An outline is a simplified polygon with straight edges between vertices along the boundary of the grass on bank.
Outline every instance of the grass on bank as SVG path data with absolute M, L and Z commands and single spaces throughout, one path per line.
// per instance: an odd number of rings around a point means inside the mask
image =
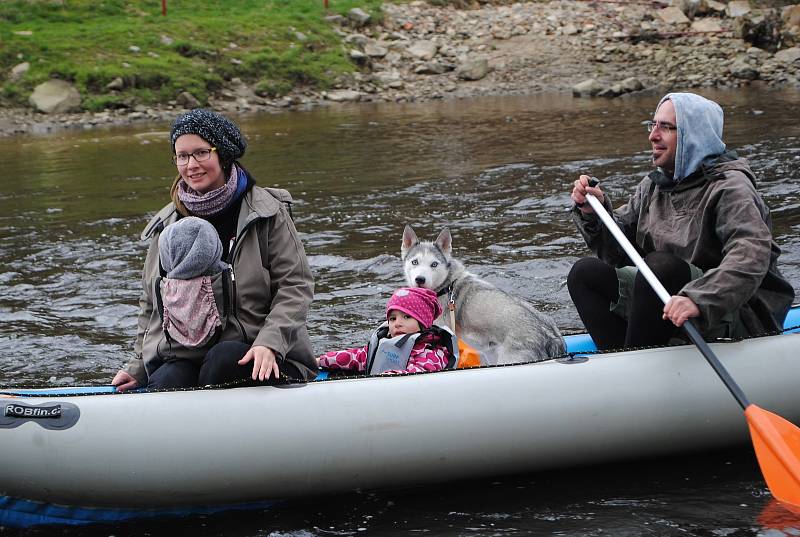
M 351 8 L 359 7 L 376 17 L 380 15 L 381 0 L 330 0 L 327 12 L 321 0 L 227 0 L 223 2 L 192 0 L 167 0 L 167 17 L 161 15 L 161 1 L 155 0 L 1 0 L 0 9 L 0 104 L 25 106 L 34 86 L 51 78 L 58 78 L 74 82 L 83 97 L 83 107 L 89 110 L 168 102 L 187 90 L 203 103 L 228 80 L 237 77 L 254 86 L 263 96 L 280 96 L 296 86 L 308 86 L 323 89 L 330 87 L 339 76 L 356 68 L 349 58 L 334 25 L 323 18 L 331 13 L 346 14 Z M 23 62 L 30 62 L 30 69 L 20 80 L 10 82 L 11 68 Z M 124 89 L 112 92 L 105 87 L 117 78 L 123 79 Z

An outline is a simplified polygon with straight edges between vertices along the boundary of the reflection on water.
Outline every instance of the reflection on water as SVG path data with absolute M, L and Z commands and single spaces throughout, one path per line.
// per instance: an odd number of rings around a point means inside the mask
M 382 315 L 386 298 L 402 280 L 399 251 L 403 225 L 412 224 L 421 237 L 432 239 L 444 225 L 453 232 L 455 253 L 473 272 L 549 312 L 565 332 L 582 330 L 563 283 L 571 263 L 587 253 L 567 214 L 569 186 L 579 173 L 588 172 L 602 179 L 606 191 L 618 204 L 649 168 L 647 135 L 641 122 L 649 118 L 659 95 L 610 100 L 577 100 L 563 94 L 405 105 L 364 105 L 243 118 L 240 123 L 251 144 L 243 161 L 262 185 L 287 187 L 296 198 L 295 215 L 316 279 L 316 295 L 309 319 L 315 351 L 360 344 Z M 167 137 L 168 124 L 152 124 L 137 130 L 119 129 L 0 139 L 4 160 L 0 198 L 0 386 L 106 383 L 131 354 L 145 245 L 138 236 L 149 217 L 166 202 L 173 174 Z M 800 160 L 800 93 L 787 92 L 708 93 L 726 108 L 726 138 L 728 145 L 750 159 L 772 211 L 777 239 L 783 250 L 782 269 L 796 287 L 800 281 L 800 198 L 797 171 Z M 490 530 L 493 515 L 487 513 L 477 534 Z M 673 534 L 661 527 L 653 534 Z

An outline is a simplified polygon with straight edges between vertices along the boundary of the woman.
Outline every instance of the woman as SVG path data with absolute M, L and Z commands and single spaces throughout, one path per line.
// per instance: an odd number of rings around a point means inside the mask
M 223 383 L 243 378 L 272 383 L 281 377 L 304 380 L 313 379 L 317 369 L 306 327 L 307 312 L 313 296 L 313 279 L 288 207 L 292 197 L 284 190 L 258 187 L 252 177 L 237 160 L 243 156 L 247 144 L 238 127 L 226 117 L 207 110 L 198 109 L 179 116 L 172 126 L 170 137 L 178 173 L 171 190 L 172 201 L 153 218 L 142 233 L 142 238 L 150 242 L 143 272 L 143 286 L 135 347 L 136 356 L 111 380 L 120 392 L 145 385 L 149 388 L 174 388 Z M 159 251 L 159 236 L 166 228 L 185 216 L 199 217 L 212 224 L 222 242 L 222 258 L 231 268 L 212 277 L 213 299 L 203 305 L 218 311 L 220 322 L 208 343 L 195 347 L 183 345 L 164 330 L 164 304 L 161 293 L 164 274 Z

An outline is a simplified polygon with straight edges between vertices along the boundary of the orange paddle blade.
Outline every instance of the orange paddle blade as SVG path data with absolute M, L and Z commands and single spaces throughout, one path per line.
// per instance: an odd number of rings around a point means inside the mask
M 761 471 L 773 497 L 779 501 L 795 508 L 800 508 L 800 429 L 790 422 L 751 403 L 744 411 L 750 430 L 752 440 Z

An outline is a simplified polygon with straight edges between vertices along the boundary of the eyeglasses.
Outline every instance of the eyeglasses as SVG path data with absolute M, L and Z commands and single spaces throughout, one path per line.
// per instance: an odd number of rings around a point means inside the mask
M 181 153 L 173 156 L 172 159 L 175 164 L 179 166 L 185 166 L 189 164 L 190 157 L 193 157 L 197 163 L 210 159 L 213 152 L 217 151 L 217 147 L 211 147 L 196 150 L 191 153 Z
M 650 133 L 657 129 L 666 134 L 676 130 L 677 126 L 668 123 L 649 121 L 645 123 L 647 130 L 647 132 Z

